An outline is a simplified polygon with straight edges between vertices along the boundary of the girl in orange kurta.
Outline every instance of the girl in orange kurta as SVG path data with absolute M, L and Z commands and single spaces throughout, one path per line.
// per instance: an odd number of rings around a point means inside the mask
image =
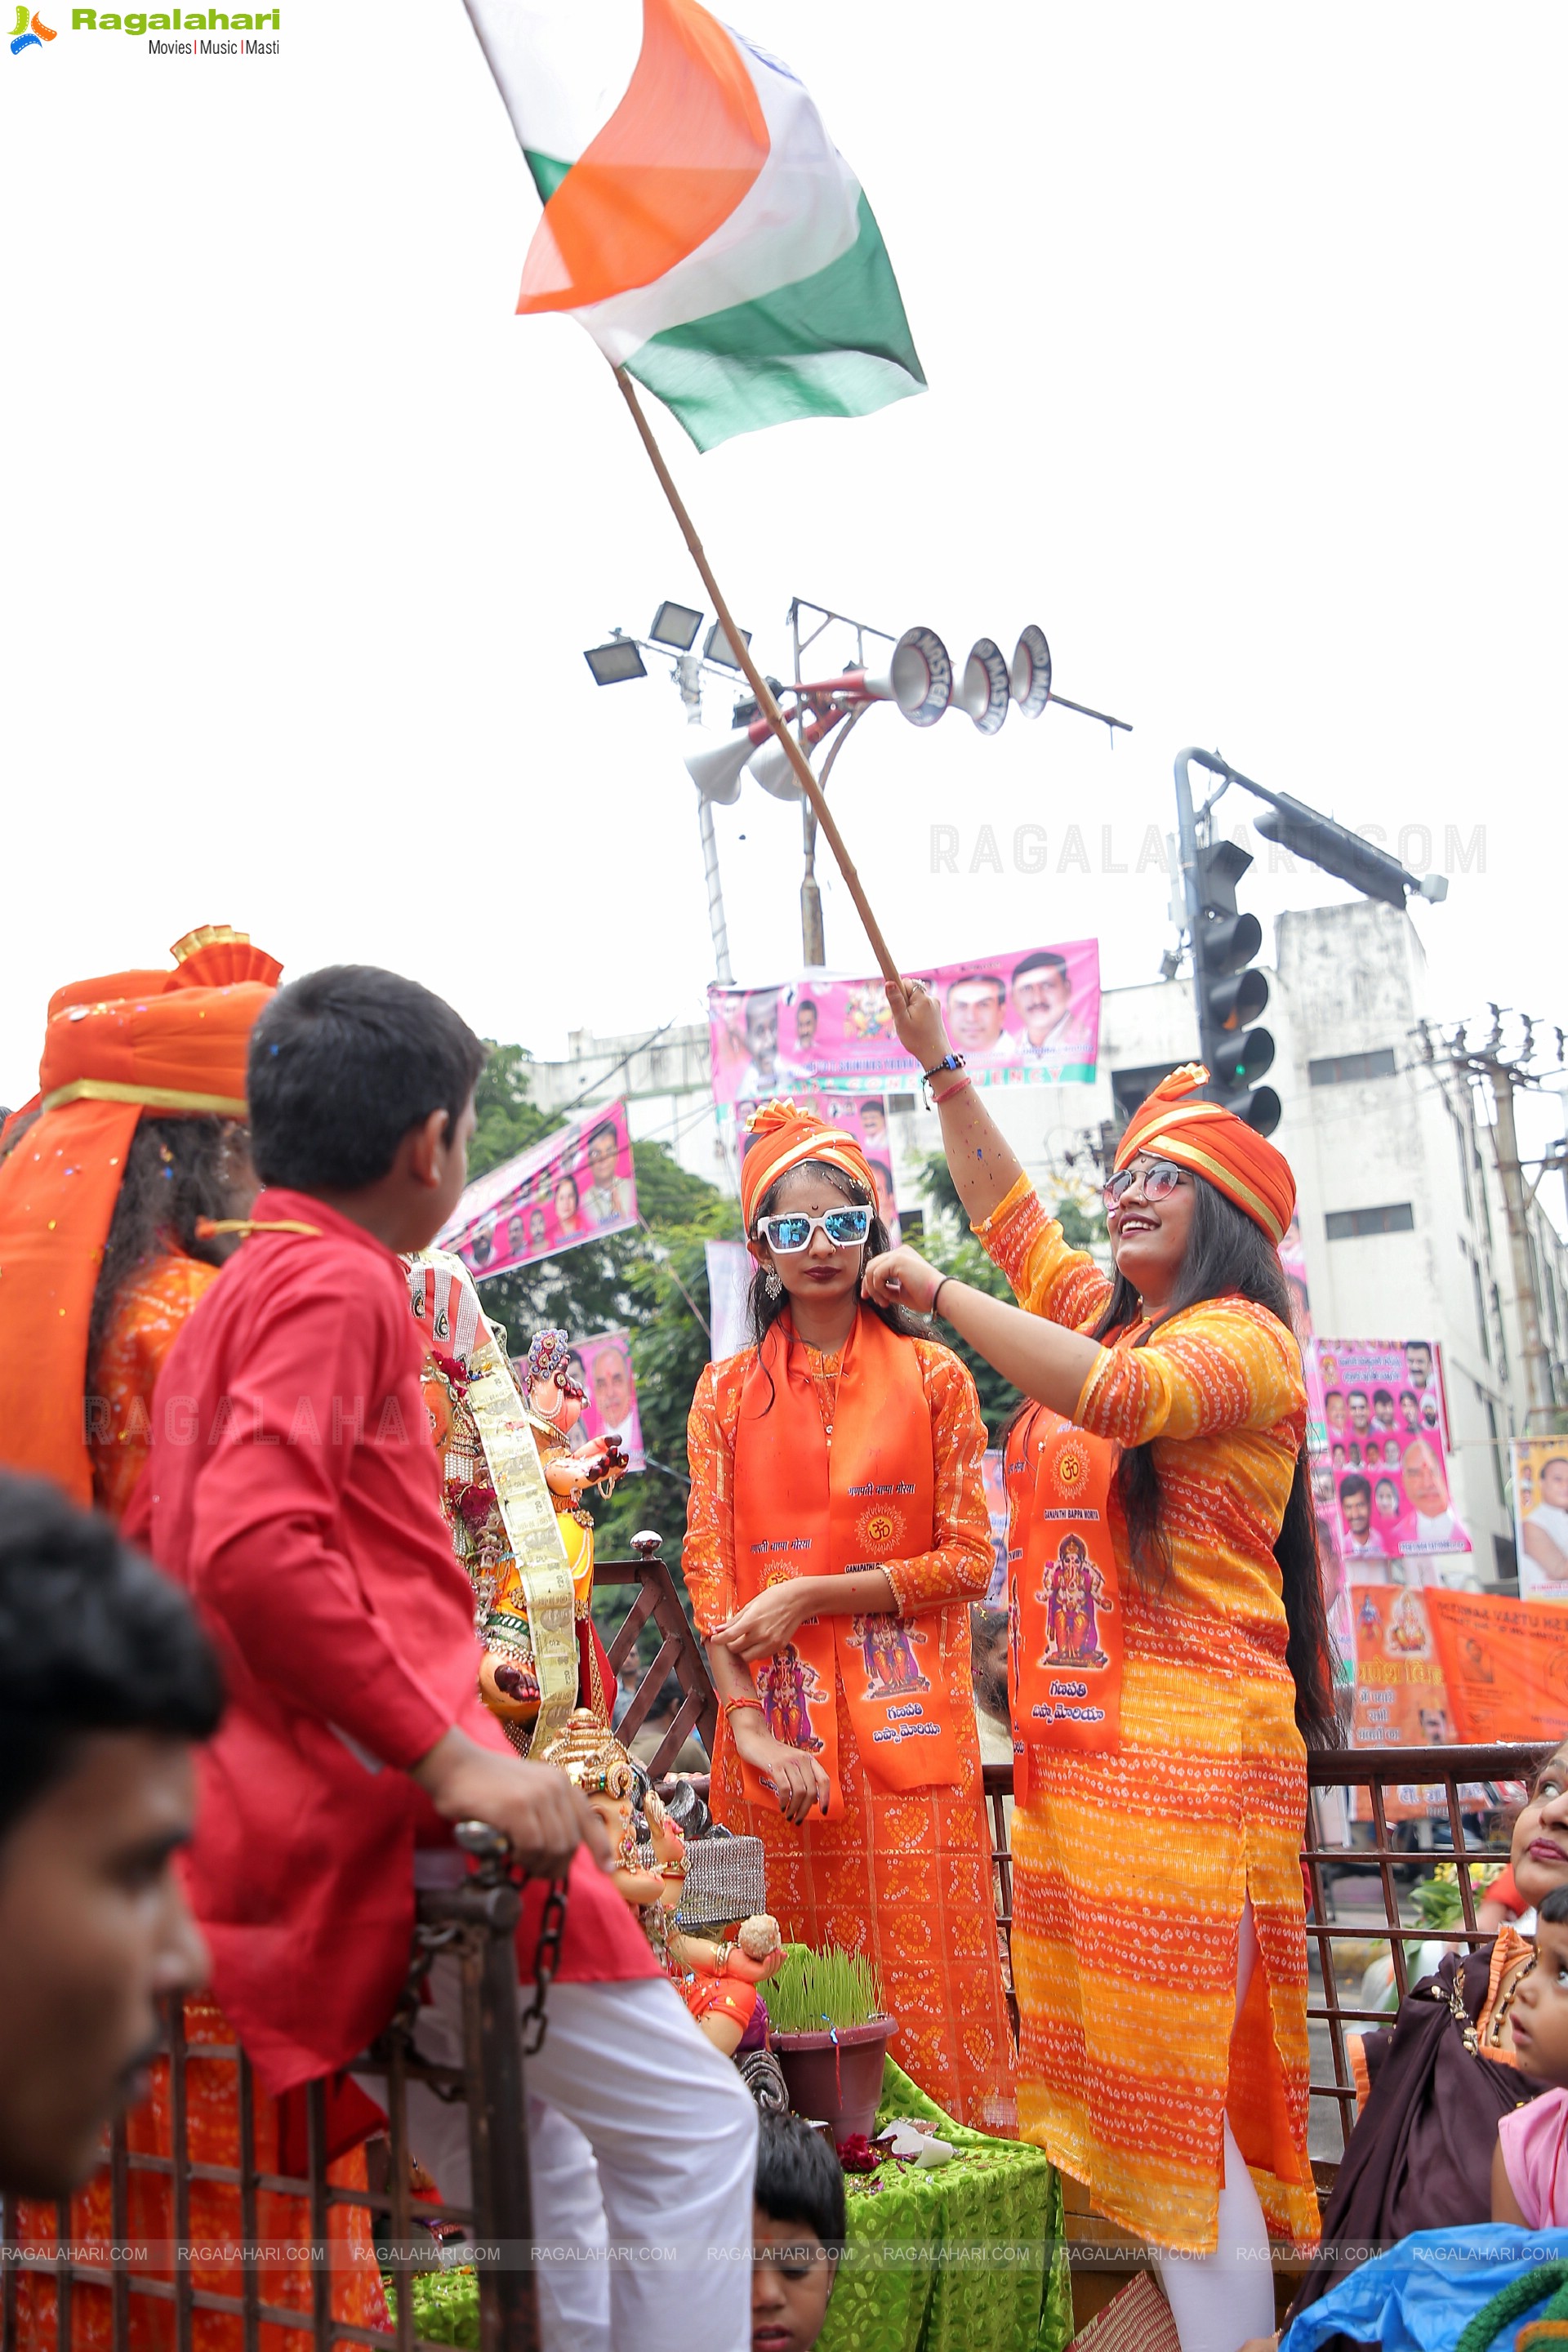
M 8 1466 L 45 1475 L 92 1502 L 119 1522 L 149 1456 L 154 1388 L 171 1349 L 237 1241 L 202 1228 L 243 1216 L 257 1194 L 243 1119 L 247 1034 L 281 968 L 239 933 L 211 926 L 177 944 L 174 972 L 138 971 L 73 984 L 54 997 L 42 1067 L 45 1102 L 9 1155 L 0 1195 L 0 1257 L 27 1255 L 28 1292 L 0 1301 L 6 1379 L 42 1378 L 61 1407 L 52 1445 L 15 1410 L 4 1410 Z M 195 2165 L 239 2163 L 239 2070 L 233 2057 L 193 2057 L 187 2070 L 186 2158 Z M 333 2316 L 363 2327 L 388 2325 L 367 2211 L 331 2208 Z M 299 2331 L 262 2324 L 259 2352 L 302 2352 L 314 2295 L 309 2262 L 282 2258 L 261 2265 L 262 2300 L 302 2315 Z M 22 2273 L 17 2283 L 19 2352 L 49 2352 L 58 2341 L 56 2283 L 45 2273 Z M 129 2151 L 167 2158 L 173 2149 L 169 2062 L 156 2061 L 150 2098 L 126 2117 Z M 162 2246 L 174 2236 L 169 2177 L 136 2168 L 128 2177 L 132 2238 Z M 199 2179 L 191 2184 L 192 2238 L 237 2242 L 242 2237 L 239 2187 Z M 255 2086 L 255 2163 L 263 2175 L 303 2168 L 285 2109 Z M 70 2333 L 77 2352 L 110 2352 L 114 2322 L 109 2289 L 78 2282 L 71 2294 Z M 108 2165 L 69 2203 L 72 2242 L 108 2248 L 114 2239 Z M 267 2189 L 258 2191 L 258 2235 L 292 2242 L 310 2236 L 309 2200 Z M 176 2340 L 172 2303 L 132 2299 L 132 2352 L 165 2352 Z M 233 2044 L 233 2032 L 212 2000 L 197 1993 L 184 2002 L 184 2031 L 193 2049 Z M 195 2352 L 243 2352 L 240 2315 L 199 2310 L 192 2320 Z M 373 2113 L 362 2099 L 327 2177 L 335 2185 L 363 2191 L 367 2163 L 352 2135 Z M 56 2242 L 57 2209 L 20 2200 L 17 2236 L 33 2250 Z M 196 2277 L 197 2289 L 239 2294 L 237 2258 Z M 110 1130 L 83 1124 L 96 1111 L 119 1123 Z M 163 2260 L 138 2274 L 167 2280 Z
M 937 1311 L 1037 1403 L 1009 1440 L 1011 1602 L 1018 1799 L 1014 1825 L 1014 1974 L 1021 2017 L 1020 2129 L 1089 2188 L 1093 2208 L 1150 2240 L 1159 2256 L 1184 2352 L 1225 2352 L 1273 2330 L 1268 2232 L 1313 2243 L 1319 2222 L 1307 2141 L 1306 1968 L 1299 1853 L 1306 1809 L 1305 1737 L 1333 1738 L 1327 1637 L 1304 1461 L 1305 1391 L 1277 1246 L 1295 1198 L 1287 1163 L 1220 1106 L 1196 1099 L 1201 1069 L 1168 1078 L 1128 1126 L 1106 1193 L 1116 1280 L 1063 1241 L 947 1045 L 939 1012 L 917 983 L 893 1001 L 900 1036 L 934 1080 L 950 1164 L 977 1232 L 1026 1312 L 935 1275 L 912 1251 L 897 1251 L 868 1270 L 867 1292 Z M 1042 1604 L 1065 1523 L 1104 1562 L 1094 1649 L 1064 1661 Z
M 985 1435 L 971 1376 L 949 1349 L 856 1304 L 861 1266 L 879 1240 L 872 1181 L 854 1141 L 785 1107 L 769 1106 L 743 1168 L 743 1207 L 757 1258 L 758 1344 L 704 1371 L 690 1413 L 689 1444 L 692 1487 L 683 1566 L 723 1706 L 713 1768 L 713 1812 L 725 1826 L 763 1840 L 769 1907 L 790 1939 L 862 1952 L 875 1963 L 899 2029 L 892 2054 L 950 2114 L 976 2128 L 1011 2133 L 1016 2116 L 971 1679 L 968 1606 L 987 1586 L 992 1554 L 980 1472 Z M 789 1243 L 780 1211 L 810 1223 L 848 1206 L 861 1213 L 841 1242 L 819 1223 L 801 1246 L 773 1248 L 763 1227 Z

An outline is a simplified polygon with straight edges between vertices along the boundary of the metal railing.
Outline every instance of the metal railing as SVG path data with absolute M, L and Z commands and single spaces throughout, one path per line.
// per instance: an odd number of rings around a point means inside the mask
M 116 2121 L 96 2182 L 68 2205 L 0 2200 L 0 2352 L 130 2351 L 195 2352 L 198 2314 L 227 2319 L 237 2352 L 274 2351 L 277 2327 L 290 2330 L 290 2352 L 332 2352 L 335 2346 L 389 2346 L 387 2335 L 346 2316 L 333 2285 L 353 2273 L 323 2258 L 351 2212 L 367 2213 L 380 2271 L 393 2283 L 395 2352 L 445 2352 L 416 2330 L 414 2278 L 441 2266 L 437 2230 L 500 2248 L 506 2259 L 478 2265 L 481 2352 L 535 2352 L 540 2340 L 533 2273 L 523 2258 L 531 2221 L 515 1935 L 522 1897 L 494 1857 L 458 1889 L 418 1894 L 413 1953 L 404 1997 L 383 2035 L 353 2065 L 387 2113 L 375 2186 L 350 2187 L 331 2178 L 329 2088 L 320 2082 L 294 2095 L 304 2133 L 258 2136 L 262 2094 L 237 2042 L 186 2041 L 184 2011 L 175 2003 L 167 2021 L 166 2085 L 156 2105 Z M 662 1772 L 694 1727 L 711 1745 L 717 1702 L 656 1537 L 637 1538 L 635 1560 L 597 1564 L 599 1585 L 634 1588 L 630 1608 L 607 1653 L 617 1674 L 650 1621 L 661 1637 L 657 1655 L 638 1682 L 621 1727 L 628 1741 L 640 1729 L 672 1669 L 685 1694 L 651 1766 Z M 466 2108 L 473 2196 L 465 2205 L 416 2189 L 407 2094 L 414 2084 Z M 461 1978 L 464 2062 L 460 2069 L 427 2063 L 412 2037 L 422 1980 L 437 1957 L 455 1958 Z M 192 2124 L 198 2106 L 233 2122 L 233 2163 L 193 2154 L 212 2138 Z M 288 2241 L 310 2247 L 310 2259 L 291 2265 L 263 2251 L 281 2225 Z M 128 2261 L 123 2251 L 140 2243 L 149 2259 Z
M 1552 1749 L 1549 1744 L 1485 1748 L 1445 1747 L 1345 1750 L 1309 1755 L 1310 1821 L 1300 1853 L 1311 1899 L 1306 1935 L 1322 1990 L 1309 1993 L 1308 2024 L 1327 2027 L 1332 2078 L 1310 2080 L 1310 2099 L 1334 2108 L 1342 2148 L 1353 2126 L 1357 2096 L 1346 2032 L 1391 2026 L 1394 2009 L 1373 2009 L 1342 1998 L 1334 1955 L 1341 1947 L 1358 1947 L 1363 1962 L 1388 1949 L 1395 2006 L 1410 1988 L 1405 1946 L 1426 1942 L 1472 1949 L 1487 1937 L 1478 1925 L 1472 1871 L 1508 1861 L 1510 1801 Z M 1008 1998 L 1016 2022 L 1011 1983 L 1012 1865 L 1005 1809 L 1013 1795 L 1013 1767 L 1005 1763 L 983 1767 Z M 1436 1864 L 1454 1863 L 1460 1905 L 1459 1925 L 1436 1929 L 1403 1915 L 1399 1883 Z M 1423 1847 L 1399 1842 L 1399 1831 L 1416 1827 L 1389 1819 L 1389 1791 L 1420 1790 L 1432 1810 L 1424 1818 L 1452 1842 Z M 1342 1843 L 1324 1837 L 1325 1796 L 1355 1791 L 1364 1799 L 1365 1841 L 1356 1839 L 1347 1820 Z M 1375 1887 L 1377 1909 L 1347 1903 L 1346 1892 Z M 1321 2187 L 1331 2179 L 1333 2158 L 1317 2165 Z
M 334 2271 L 318 2258 L 283 2284 L 256 2250 L 279 2198 L 294 2200 L 301 2236 L 324 2250 L 345 2212 L 363 2210 L 395 2294 L 396 2352 L 426 2352 L 415 2323 L 414 2277 L 439 2266 L 437 2228 L 520 2251 L 531 2236 L 515 1935 L 521 1898 L 498 1862 L 481 1862 L 478 1874 L 454 1891 L 419 1894 L 409 1979 L 395 2017 L 353 2072 L 376 2082 L 387 2117 L 378 2185 L 352 2188 L 330 2178 L 331 2115 L 325 2084 L 304 2091 L 303 2164 L 292 2170 L 263 2164 L 257 2134 L 258 2090 L 237 2043 L 186 2041 L 181 2014 L 169 2021 L 166 2152 L 155 2147 L 145 2112 L 117 2123 L 96 2189 L 89 2242 L 72 2242 L 73 2208 L 53 2208 L 55 2243 L 38 2242 L 38 2206 L 24 2247 L 16 2201 L 5 2200 L 0 2285 L 0 2352 L 81 2352 L 84 2345 L 130 2352 L 138 2305 L 137 2343 L 163 2352 L 194 2352 L 197 2314 L 226 2315 L 244 2352 L 263 2352 L 262 2328 L 290 2330 L 296 2352 L 388 2342 L 334 2306 Z M 1343 1751 L 1308 1759 L 1312 1825 L 1301 1851 L 1311 1900 L 1307 1933 L 1319 1977 L 1308 2020 L 1327 2031 L 1333 2079 L 1311 2081 L 1310 2098 L 1333 2109 L 1342 2147 L 1354 2120 L 1355 2091 L 1346 2032 L 1392 2019 L 1342 1996 L 1334 1954 L 1343 1947 L 1387 1946 L 1396 1999 L 1407 1990 L 1406 1942 L 1479 1943 L 1472 1869 L 1506 1858 L 1508 1801 L 1550 1750 L 1539 1746 Z M 630 1605 L 607 1650 L 616 1677 L 649 1623 L 659 1641 L 619 1726 L 628 1743 L 642 1728 L 672 1671 L 682 1696 L 648 1762 L 659 1778 L 694 1730 L 711 1754 L 718 1701 L 656 1537 L 637 1538 L 634 1560 L 596 1564 L 600 1587 L 632 1587 Z M 473 2189 L 468 2206 L 416 2189 L 406 2095 L 414 2083 L 467 2106 Z M 534 2352 L 539 2335 L 533 2272 L 515 2257 L 478 2269 L 482 2352 Z M 460 2070 L 427 2063 L 413 2046 L 420 1982 L 437 1956 L 455 1956 L 462 1981 L 464 2062 Z M 132 2242 L 152 2201 L 173 2250 L 189 2247 L 221 2192 L 238 2252 L 216 2276 L 195 2260 L 132 2266 L 110 2252 Z M 193 2066 L 231 2068 L 237 2160 L 220 2164 L 192 2157 Z M 1003 1965 L 1016 2032 L 1010 1963 L 1013 1872 L 1008 1824 L 1012 1767 L 984 1767 Z M 1400 1880 L 1436 1859 L 1457 1864 L 1460 1924 L 1436 1930 L 1402 1915 Z M 1413 1833 L 1390 1817 L 1390 1790 L 1436 1791 L 1436 1830 L 1452 1843 L 1416 1853 L 1400 1838 Z M 1336 1791 L 1363 1796 L 1364 1821 L 1332 1822 Z M 80 2297 L 106 2298 L 110 2326 L 84 2310 Z M 1371 1886 L 1376 1908 L 1346 1899 Z M 1332 2161 L 1316 2166 L 1321 2188 L 1331 2179 Z

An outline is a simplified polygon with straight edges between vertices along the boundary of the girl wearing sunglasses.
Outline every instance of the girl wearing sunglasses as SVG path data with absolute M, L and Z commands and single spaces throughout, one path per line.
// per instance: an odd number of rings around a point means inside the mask
M 784 1103 L 756 1112 L 742 1172 L 742 1208 L 753 1258 L 752 1345 L 702 1373 L 689 1418 L 690 1504 L 682 1567 L 722 1707 L 713 1764 L 711 1808 L 721 1824 L 764 1843 L 769 1905 L 789 1939 L 861 1951 L 875 1962 L 898 2029 L 893 2053 L 926 2093 L 959 2121 L 995 2133 L 1017 2128 L 970 1665 L 969 1607 L 989 1586 L 992 1550 L 980 1469 L 986 1436 L 969 1371 L 896 1301 L 861 1300 L 861 1278 L 870 1257 L 888 1249 L 867 1160 L 854 1139 Z
M 1228 2352 L 1275 2326 L 1268 2238 L 1316 2242 L 1319 2219 L 1309 2156 L 1306 1948 L 1299 1853 L 1306 1811 L 1305 1744 L 1338 1741 L 1305 1441 L 1306 1395 L 1278 1245 L 1294 1209 L 1295 1183 L 1280 1152 L 1198 1090 L 1208 1073 L 1191 1067 L 1164 1079 L 1130 1121 L 1104 1190 L 1113 1275 L 1065 1243 L 948 1043 L 939 1007 L 919 982 L 888 989 L 899 1037 L 932 1086 L 949 1166 L 977 1234 L 1013 1286 L 1016 1307 L 936 1273 L 910 1248 L 873 1261 L 865 1295 L 939 1314 L 1030 1400 L 1007 1434 L 1012 1707 L 1016 1745 L 1014 1978 L 1021 2015 L 1019 2128 L 1088 2189 L 1092 2208 L 1150 2242 L 1160 2263 L 1184 2352 Z

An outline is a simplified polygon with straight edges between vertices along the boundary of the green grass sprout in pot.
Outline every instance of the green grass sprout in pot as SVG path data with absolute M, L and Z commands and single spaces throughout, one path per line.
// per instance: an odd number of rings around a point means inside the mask
M 451 2269 L 414 2274 L 411 2283 L 414 2333 L 423 2340 L 462 2347 L 462 2352 L 479 2352 L 480 2335 L 478 2277 L 471 2268 Z M 384 2281 L 389 2314 L 396 2324 L 396 2286 L 392 2277 Z
M 845 2031 L 889 2014 L 877 1969 L 868 1959 L 831 1945 L 819 1953 L 801 1945 L 789 1946 L 784 1968 L 764 1986 L 771 2032 L 784 2034 Z

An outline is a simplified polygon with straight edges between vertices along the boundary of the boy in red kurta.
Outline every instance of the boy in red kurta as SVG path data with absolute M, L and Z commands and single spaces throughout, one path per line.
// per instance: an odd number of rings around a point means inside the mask
M 482 1047 L 449 1007 L 416 984 L 368 968 L 338 967 L 282 990 L 255 1031 L 248 1068 L 254 1158 L 264 1184 L 248 1238 L 175 1342 L 154 1399 L 153 1454 L 126 1528 L 198 1599 L 223 1654 L 230 1697 L 222 1729 L 204 1755 L 202 1806 L 188 1872 L 193 1904 L 213 1951 L 213 1989 L 269 2091 L 279 2092 L 345 2065 L 385 2023 L 406 1970 L 416 1879 L 439 1882 L 463 1868 L 447 1824 L 469 1817 L 496 1822 L 539 1880 L 570 1869 L 568 1921 L 543 2048 L 528 2066 L 536 2229 L 541 2241 L 667 2247 L 674 2235 L 733 2258 L 555 2265 L 541 2272 L 542 2314 L 551 2351 L 703 2346 L 735 2352 L 749 2342 L 745 2266 L 756 2122 L 749 2097 L 657 1971 L 642 1931 L 604 1878 L 605 1833 L 563 1775 L 519 1760 L 479 1696 L 471 1592 L 450 1549 L 419 1385 L 421 1349 L 398 1256 L 430 1242 L 461 1194 Z M 520 1965 L 530 1968 L 544 1890 L 533 1885 L 519 1933 Z

